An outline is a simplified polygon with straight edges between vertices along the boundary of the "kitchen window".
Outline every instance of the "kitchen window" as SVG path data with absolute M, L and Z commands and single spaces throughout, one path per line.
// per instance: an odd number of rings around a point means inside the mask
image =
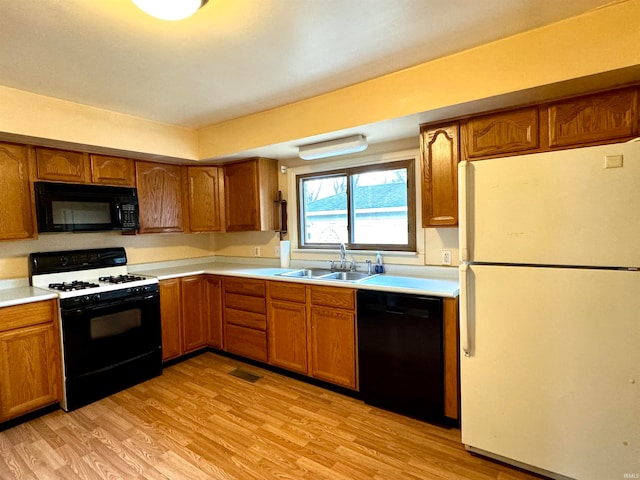
M 396 162 L 330 171 L 297 176 L 299 232 L 299 248 L 336 248 L 343 242 L 349 249 L 362 250 L 416 251 L 414 160 Z

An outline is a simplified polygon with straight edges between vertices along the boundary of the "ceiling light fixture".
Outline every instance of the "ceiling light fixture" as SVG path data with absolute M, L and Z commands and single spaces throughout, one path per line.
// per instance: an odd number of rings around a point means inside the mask
M 208 0 L 132 0 L 135 5 L 143 11 L 148 14 L 159 19 L 172 21 L 184 19 L 194 14 L 202 7 L 206 4 Z
M 364 151 L 368 146 L 367 139 L 363 135 L 359 134 L 351 136 L 323 142 L 306 145 L 302 145 L 298 147 L 299 152 L 298 154 L 301 159 L 308 160 L 313 160 Z

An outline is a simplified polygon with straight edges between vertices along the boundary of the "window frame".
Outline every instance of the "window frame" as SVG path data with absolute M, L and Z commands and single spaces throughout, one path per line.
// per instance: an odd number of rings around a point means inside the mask
M 344 243 L 349 250 L 382 251 L 417 252 L 416 216 L 415 158 L 410 159 L 328 170 L 296 175 L 296 187 L 298 230 L 298 249 L 305 250 L 336 250 L 341 243 L 330 244 L 326 243 L 309 243 L 304 240 L 305 229 L 304 214 L 305 205 L 302 188 L 303 180 L 311 178 L 328 178 L 340 176 L 346 176 L 347 214 L 347 228 L 348 242 Z M 393 244 L 367 244 L 353 242 L 353 200 L 351 190 L 351 175 L 388 170 L 395 170 L 406 167 L 407 173 L 407 199 L 408 241 L 407 245 Z

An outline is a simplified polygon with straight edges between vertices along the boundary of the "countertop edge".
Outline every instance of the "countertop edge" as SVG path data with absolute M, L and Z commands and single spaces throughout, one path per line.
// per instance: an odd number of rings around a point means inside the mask
M 267 280 L 300 283 L 310 285 L 317 285 L 392 292 L 435 296 L 449 298 L 457 298 L 459 294 L 459 286 L 456 280 L 449 278 L 441 278 L 391 275 L 387 276 L 382 275 L 378 280 L 374 277 L 364 282 L 351 282 L 331 280 L 309 279 L 277 276 L 277 274 L 297 270 L 293 268 L 274 268 L 264 267 L 252 268 L 245 265 L 209 263 L 196 265 L 145 270 L 141 269 L 138 273 L 156 277 L 160 280 L 165 280 L 203 274 L 225 276 L 229 276 Z M 402 279 L 405 284 L 407 280 L 419 283 L 431 283 L 439 288 L 424 286 L 408 287 L 404 285 L 395 285 L 387 283 L 379 283 L 383 279 L 391 281 L 395 278 Z

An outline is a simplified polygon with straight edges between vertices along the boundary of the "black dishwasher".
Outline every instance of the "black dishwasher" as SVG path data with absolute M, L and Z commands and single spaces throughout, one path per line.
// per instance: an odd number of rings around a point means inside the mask
M 423 420 L 438 422 L 444 420 L 444 370 L 443 347 L 443 307 L 442 298 L 364 290 L 358 290 L 357 297 L 359 380 L 361 397 L 366 403 Z

